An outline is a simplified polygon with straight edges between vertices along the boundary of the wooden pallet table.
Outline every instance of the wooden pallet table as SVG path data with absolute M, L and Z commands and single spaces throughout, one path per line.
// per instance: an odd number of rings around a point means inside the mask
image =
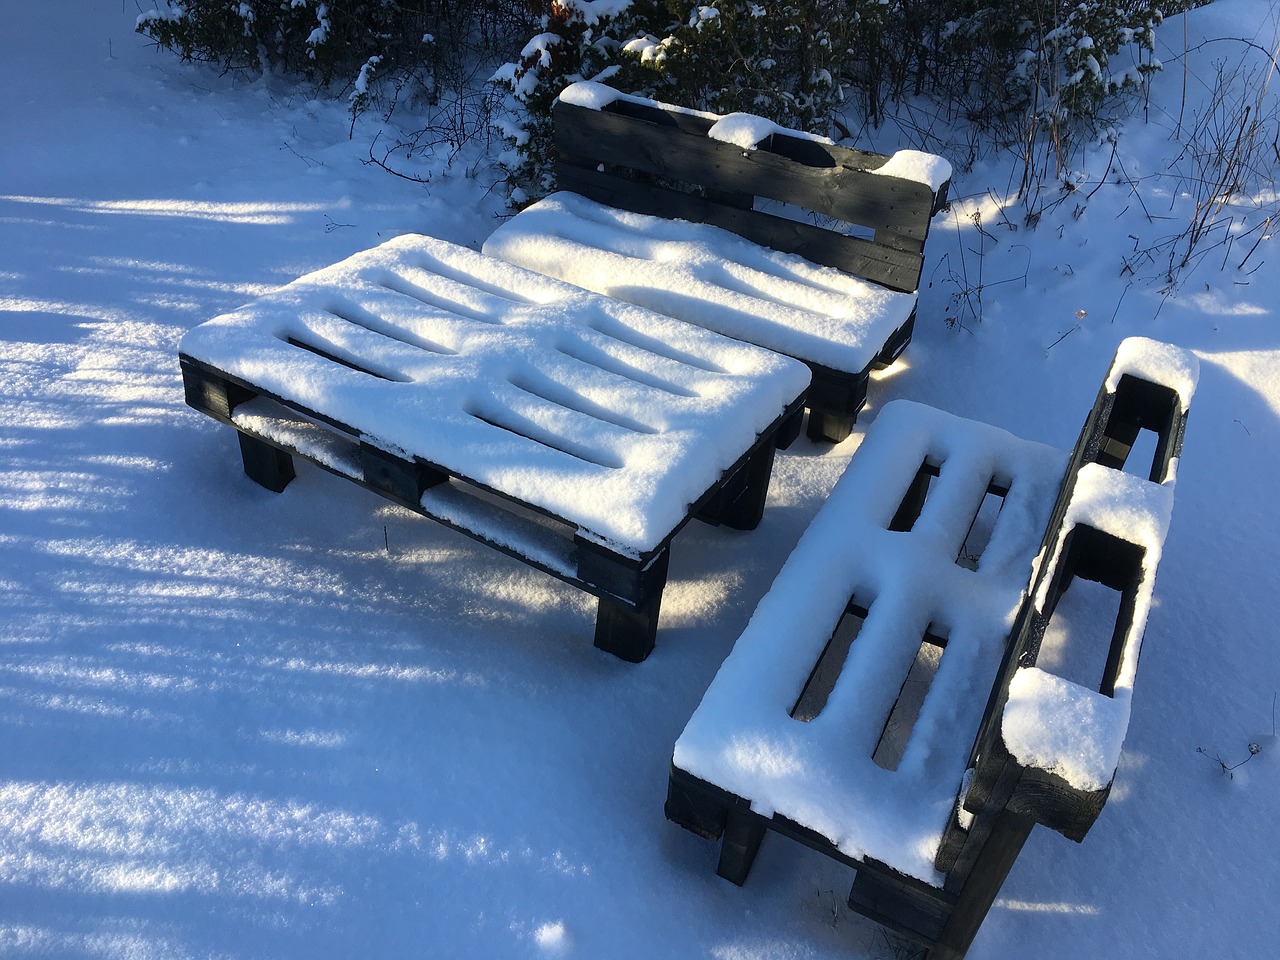
M 429 237 L 405 236 L 321 270 L 186 334 L 179 351 L 188 405 L 237 429 L 246 474 L 270 490 L 281 491 L 294 476 L 293 457 L 299 456 L 409 509 L 448 525 L 599 597 L 595 643 L 625 660 L 642 661 L 653 648 L 672 537 L 692 517 L 749 530 L 761 519 L 776 445 L 789 443 L 798 430 L 809 371 L 794 361 Z
M 600 84 L 579 82 L 563 91 L 554 109 L 559 192 L 529 207 L 495 231 L 485 244 L 485 252 L 620 299 L 627 300 L 805 361 L 813 371 L 808 428 L 810 438 L 837 441 L 847 437 L 866 399 L 869 373 L 894 361 L 912 338 L 924 246 L 932 216 L 945 204 L 951 168 L 941 157 L 910 150 L 890 156 L 853 150 L 743 114 L 719 116 L 621 94 Z
M 766 595 L 675 746 L 666 811 L 670 819 L 705 837 L 722 839 L 719 874 L 742 884 L 767 830 L 788 836 L 856 869 L 849 906 L 924 944 L 934 960 L 963 957 L 1034 823 L 1081 841 L 1105 804 L 1120 758 L 1154 579 L 1172 507 L 1176 465 L 1197 373 L 1195 357 L 1163 344 L 1136 339 L 1123 342 L 1072 454 L 1016 438 L 1003 431 L 904 400 L 884 406 L 843 476 Z M 1085 618 L 1066 632 L 1055 627 L 1070 587 Z M 1149 441 L 1131 456 L 1140 435 Z

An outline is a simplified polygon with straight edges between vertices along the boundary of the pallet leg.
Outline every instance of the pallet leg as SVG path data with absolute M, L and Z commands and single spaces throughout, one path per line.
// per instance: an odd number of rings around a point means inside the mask
M 763 517 L 774 460 L 776 447 L 773 442 L 764 442 L 750 455 L 731 476 L 726 477 L 716 493 L 695 515 L 699 520 L 714 525 L 722 525 L 741 530 L 752 530 L 758 526 Z
M 595 647 L 629 662 L 636 663 L 644 662 L 655 647 L 661 595 L 659 591 L 640 607 L 632 607 L 603 597 L 599 599 L 594 642 Z
M 780 450 L 787 450 L 798 437 L 802 429 L 804 414 L 804 407 L 798 407 L 779 427 L 775 435 L 774 443 L 776 448 Z
M 755 859 L 766 829 L 765 821 L 749 813 L 731 808 L 728 813 L 717 870 L 718 875 L 740 886 L 744 884 Z
M 237 431 L 245 474 L 260 485 L 274 492 L 281 492 L 296 475 L 291 455 L 259 439 Z
M 998 816 L 990 834 L 959 892 L 958 898 L 937 942 L 929 951 L 929 960 L 962 960 L 994 901 L 1035 823 L 1033 818 L 1004 808 Z
M 812 367 L 813 376 L 807 402 L 809 410 L 806 432 L 810 440 L 821 442 L 841 442 L 849 436 L 859 413 L 866 404 L 871 365 L 859 374 L 845 373 L 822 367 Z
M 720 522 L 734 529 L 753 530 L 758 526 L 763 517 L 774 460 L 775 444 L 764 443 L 745 463 L 731 482 L 739 487 L 737 495 L 721 513 Z
M 811 441 L 838 443 L 850 436 L 857 414 L 843 414 L 811 409 L 809 413 L 806 429 L 806 435 Z
M 912 337 L 916 315 L 914 309 L 907 322 L 895 332 L 889 339 L 875 361 L 875 366 L 880 369 L 884 369 L 895 362 L 909 343 Z

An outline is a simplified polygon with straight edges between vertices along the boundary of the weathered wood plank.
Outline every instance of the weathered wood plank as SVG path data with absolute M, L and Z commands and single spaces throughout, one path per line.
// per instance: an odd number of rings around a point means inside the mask
M 987 914 L 1033 827 L 1036 820 L 1006 808 L 1002 810 L 973 868 L 970 872 L 938 940 L 929 951 L 930 960 L 962 960 Z
M 819 140 L 777 132 L 768 138 L 761 147 L 786 158 L 813 167 L 831 167 L 840 166 L 861 170 L 877 169 L 890 159 L 889 155 L 825 143 Z M 716 122 L 716 118 L 692 112 L 664 109 L 660 107 L 618 99 L 604 108 L 606 112 L 676 129 L 703 138 Z
M 897 873 L 882 865 L 869 862 L 858 867 L 847 902 L 850 908 L 901 935 L 932 945 L 941 935 L 954 904 L 955 897 L 943 891 Z
M 589 159 L 599 163 L 620 165 L 646 173 L 703 185 L 715 190 L 741 191 L 822 212 L 835 218 L 924 241 L 933 209 L 934 194 L 926 185 L 895 177 L 881 176 L 842 166 L 811 167 L 766 149 L 744 151 L 741 147 L 699 136 L 683 136 L 673 142 L 673 131 L 648 121 L 559 102 L 554 113 L 557 146 L 564 157 Z

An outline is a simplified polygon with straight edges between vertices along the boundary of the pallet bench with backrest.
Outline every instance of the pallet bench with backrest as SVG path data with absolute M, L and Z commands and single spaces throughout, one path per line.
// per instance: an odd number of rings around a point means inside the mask
M 563 91 L 554 108 L 558 192 L 517 214 L 487 239 L 483 251 L 538 271 L 804 360 L 813 371 L 808 432 L 813 439 L 844 440 L 864 403 L 870 372 L 893 362 L 911 339 L 925 244 L 931 218 L 945 203 L 951 168 L 942 158 L 912 150 L 889 156 L 853 150 L 740 113 L 722 117 L 625 95 L 600 84 L 580 81 Z
M 850 907 L 928 946 L 930 958 L 963 957 L 1033 825 L 1039 822 L 1079 842 L 1104 807 L 1119 760 L 1154 579 L 1172 505 L 1176 465 L 1197 372 L 1194 356 L 1137 337 L 1123 342 L 1071 455 L 922 405 L 899 400 L 884 406 L 841 478 L 719 671 L 675 747 L 666 806 L 668 818 L 707 838 L 722 837 L 719 874 L 741 885 L 767 829 L 786 835 L 855 868 Z M 1070 632 L 1054 617 L 1068 611 Z
M 595 645 L 630 661 L 644 660 L 653 645 L 671 538 L 692 517 L 749 530 L 760 521 L 776 447 L 798 433 L 809 371 L 790 359 L 429 237 L 405 236 L 311 274 L 228 315 L 193 328 L 181 342 L 180 361 L 188 404 L 237 430 L 246 474 L 276 492 L 293 479 L 296 455 L 599 596 Z

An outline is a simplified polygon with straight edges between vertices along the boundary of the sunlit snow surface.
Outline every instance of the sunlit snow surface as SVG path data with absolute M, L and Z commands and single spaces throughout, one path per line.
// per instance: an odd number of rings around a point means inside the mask
M 850 870 L 794 844 L 769 836 L 743 889 L 715 877 L 716 848 L 662 818 L 672 746 L 750 615 L 888 398 L 912 399 L 1064 448 L 1071 445 L 1115 346 L 1135 333 L 1194 349 L 1203 366 L 1115 789 L 1083 845 L 1035 830 L 970 952 L 970 959 L 1272 956 L 1276 937 L 1261 905 L 1280 882 L 1274 820 L 1280 777 L 1271 701 L 1278 686 L 1274 547 L 1280 540 L 1280 375 L 1274 245 L 1217 247 L 1171 299 L 1136 251 L 1188 223 L 1195 203 L 1167 176 L 1178 115 L 1203 113 L 1218 61 L 1241 35 L 1274 50 L 1269 3 L 1220 0 L 1160 26 L 1149 112 L 1122 125 L 1110 174 L 1111 143 L 1081 145 L 1079 188 L 1029 228 L 1009 196 L 1010 163 L 981 159 L 961 174 L 930 236 L 915 337 L 895 368 L 879 375 L 852 438 L 832 448 L 799 441 L 778 457 L 762 526 L 748 534 L 691 523 L 675 541 L 655 654 L 637 667 L 592 649 L 593 602 L 584 594 L 307 465 L 281 496 L 244 479 L 232 430 L 185 408 L 176 356 L 185 331 L 299 277 L 404 233 L 428 233 L 478 250 L 503 211 L 487 156 L 464 151 L 450 176 L 439 159 L 409 166 L 427 185 L 391 178 L 367 163 L 378 111 L 352 122 L 344 101 L 313 100 L 310 90 L 178 62 L 133 33 L 134 4 L 10 5 L 0 51 L 0 455 L 0 955 L 17 958 L 231 960 L 338 957 L 888 960 L 900 946 L 844 907 Z M 889 153 L 915 140 L 889 124 L 852 145 Z M 952 298 L 983 283 L 980 322 Z M 1235 210 L 1233 237 L 1253 227 L 1252 211 Z M 795 758 L 760 753 L 781 769 Z

